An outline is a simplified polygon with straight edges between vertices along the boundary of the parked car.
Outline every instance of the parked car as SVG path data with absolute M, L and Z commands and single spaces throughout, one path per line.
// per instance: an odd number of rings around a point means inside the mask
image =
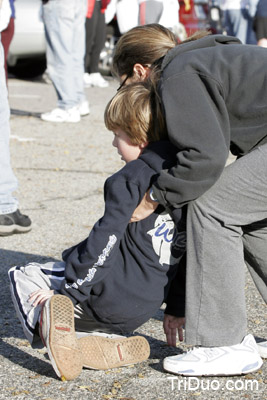
M 41 0 L 16 0 L 15 3 L 16 14 L 15 23 L 15 33 L 9 49 L 8 61 L 7 59 L 9 71 L 20 77 L 33 77 L 42 74 L 46 68 L 46 48 L 44 31 L 44 27 L 41 16 Z
M 180 5 L 179 16 L 180 23 L 184 25 L 187 35 L 189 36 L 199 30 L 205 30 L 209 31 L 214 34 L 223 32 L 222 21 L 222 13 L 219 6 L 219 0 L 191 0 L 186 2 L 183 0 L 179 0 Z

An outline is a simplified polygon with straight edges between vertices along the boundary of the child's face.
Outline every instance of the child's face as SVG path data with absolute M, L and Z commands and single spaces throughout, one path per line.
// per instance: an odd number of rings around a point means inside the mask
M 112 145 L 117 148 L 118 152 L 118 153 L 121 157 L 121 159 L 127 163 L 138 158 L 146 144 L 138 145 L 136 145 L 132 144 L 128 136 L 124 131 L 119 128 L 117 128 L 114 132 L 114 138 L 112 144 Z

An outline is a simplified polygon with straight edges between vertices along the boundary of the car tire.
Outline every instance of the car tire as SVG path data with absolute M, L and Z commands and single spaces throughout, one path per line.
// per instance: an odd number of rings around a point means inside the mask
M 43 58 L 33 59 L 20 59 L 15 66 L 8 66 L 8 72 L 13 75 L 19 78 L 26 79 L 30 79 L 35 78 L 43 74 L 46 69 L 46 59 L 42 57 Z
M 106 38 L 105 45 L 100 54 L 99 65 L 99 69 L 102 75 L 111 75 L 111 69 L 114 51 L 115 47 L 120 35 L 118 28 L 117 23 L 114 19 L 110 24 L 107 25 Z

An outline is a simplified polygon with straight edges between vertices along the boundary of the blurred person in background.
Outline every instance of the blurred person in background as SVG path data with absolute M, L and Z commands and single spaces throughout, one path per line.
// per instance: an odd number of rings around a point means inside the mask
M 50 122 L 68 122 L 75 123 L 80 121 L 81 116 L 88 115 L 90 111 L 88 102 L 85 98 L 83 77 L 84 73 L 85 35 L 85 20 L 87 0 L 43 0 L 43 17 L 47 47 L 47 72 L 55 88 L 58 98 L 57 107 L 51 111 L 40 115 L 42 120 Z
M 252 28 L 253 22 L 253 18 L 255 14 L 258 0 L 221 0 L 221 8 L 224 14 L 224 25 L 227 35 L 233 36 L 238 38 L 243 44 L 256 44 L 256 40 L 255 33 Z
M 258 46 L 264 47 L 267 48 L 267 0 L 259 0 L 254 20 L 253 27 L 253 28 L 255 32 Z
M 105 11 L 110 0 L 87 0 L 86 29 L 86 44 L 85 63 L 85 67 L 84 82 L 86 87 L 94 86 L 101 87 L 106 87 L 110 85 L 102 76 L 99 71 L 99 62 L 101 50 L 103 49 L 105 42 L 106 34 Z
M 5 7 L 5 9 L 6 17 L 4 18 L 6 27 L 5 28 L 1 27 L 0 29 L 1 33 L 1 39 L 4 50 L 4 63 L 7 85 L 8 83 L 8 79 L 7 60 L 8 52 L 10 44 L 14 35 L 15 23 L 14 25 L 15 16 L 15 12 L 14 1 L 16 0 L 3 0 L 3 7 Z
M 31 221 L 29 217 L 21 214 L 18 208 L 18 201 L 12 194 L 17 188 L 17 180 L 12 170 L 10 160 L 9 140 L 10 132 L 10 127 L 9 123 L 10 111 L 8 102 L 6 80 L 4 66 L 4 53 L 1 41 L 1 31 L 0 34 L 0 236 L 11 235 L 17 233 L 24 233 L 31 230 Z M 4 26 L 4 22 L 8 25 L 11 13 L 10 8 L 6 18 L 5 10 L 8 10 L 9 2 L 4 5 L 5 8 L 2 9 L 2 0 L 0 0 L 0 25 Z
M 174 27 L 178 26 L 179 20 L 179 1 L 175 0 L 138 0 L 139 6 L 139 10 L 138 25 L 144 25 L 152 23 L 158 23 L 170 29 L 174 28 Z
M 107 8 L 106 15 L 106 22 L 109 22 L 116 13 L 119 28 L 121 35 L 137 25 L 145 25 L 151 23 L 158 23 L 170 29 L 175 32 L 179 27 L 179 0 L 111 0 Z

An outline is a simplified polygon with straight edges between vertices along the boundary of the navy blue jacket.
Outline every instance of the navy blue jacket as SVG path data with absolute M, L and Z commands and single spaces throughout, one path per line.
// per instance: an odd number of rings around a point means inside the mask
M 167 170 L 176 163 L 176 150 L 170 142 L 166 141 L 151 143 L 143 152 L 139 158 L 127 164 L 119 171 L 107 179 L 104 187 L 105 209 L 103 217 L 95 224 L 88 237 L 77 245 L 63 252 L 63 259 L 66 263 L 65 278 L 61 288 L 61 292 L 71 298 L 74 303 L 81 303 L 86 313 L 104 324 L 113 325 L 116 331 L 132 331 L 152 317 L 164 301 L 168 302 L 168 297 L 171 281 L 175 279 L 175 287 L 170 297 L 169 311 L 178 316 L 183 316 L 184 308 L 184 263 L 180 262 L 185 251 L 185 209 L 175 210 L 173 216 L 176 226 L 170 216 L 163 207 L 159 206 L 153 214 L 140 222 L 129 223 L 133 212 L 156 177 L 159 171 L 163 169 Z

